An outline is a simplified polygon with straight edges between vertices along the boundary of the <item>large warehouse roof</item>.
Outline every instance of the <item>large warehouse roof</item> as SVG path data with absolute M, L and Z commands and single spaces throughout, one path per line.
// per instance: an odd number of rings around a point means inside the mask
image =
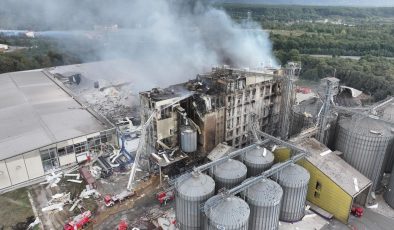
M 99 117 L 90 112 L 85 109 L 55 82 L 55 80 L 49 78 L 43 71 L 37 70 L 31 71 L 0 74 L 0 161 L 7 158 L 61 141 L 97 132 L 111 128 L 110 124 L 99 120 Z

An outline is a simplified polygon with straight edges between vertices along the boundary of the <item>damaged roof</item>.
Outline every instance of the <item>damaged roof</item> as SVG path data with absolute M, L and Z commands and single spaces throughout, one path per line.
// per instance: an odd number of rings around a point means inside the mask
M 97 115 L 90 112 L 80 104 L 70 95 L 40 70 L 31 70 L 33 71 L 17 72 L 0 74 L 0 160 L 5 159 L 49 145 L 58 142 L 94 133 L 112 128 L 111 124 L 99 119 Z
M 366 177 L 346 162 L 339 156 L 337 151 L 333 152 L 330 149 L 313 138 L 306 139 L 298 145 L 306 150 L 311 153 L 306 159 L 323 173 L 327 176 L 347 193 L 351 196 L 355 196 L 359 194 L 363 190 L 371 185 L 371 181 Z

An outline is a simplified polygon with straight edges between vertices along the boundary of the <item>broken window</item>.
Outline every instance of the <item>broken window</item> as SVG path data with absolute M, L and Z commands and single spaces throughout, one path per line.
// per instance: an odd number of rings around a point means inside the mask
M 40 152 L 42 162 L 45 173 L 46 172 L 50 170 L 55 169 L 60 166 L 57 153 L 56 148 L 51 148 L 49 149 L 41 149 Z
M 318 180 L 316 183 L 315 189 L 319 191 L 321 191 L 322 186 L 320 182 Z
M 316 198 L 320 198 L 320 193 L 316 191 L 314 193 L 314 197 Z
M 87 142 L 85 141 L 80 143 L 74 144 L 75 153 L 77 154 L 82 153 L 87 151 Z

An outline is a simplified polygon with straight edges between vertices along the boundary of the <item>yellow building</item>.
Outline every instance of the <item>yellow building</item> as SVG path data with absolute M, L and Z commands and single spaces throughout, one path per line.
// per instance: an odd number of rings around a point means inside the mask
M 341 152 L 333 152 L 315 139 L 307 139 L 298 145 L 312 154 L 298 163 L 308 170 L 311 176 L 307 196 L 307 200 L 311 203 L 319 207 L 332 215 L 341 222 L 347 224 L 353 203 L 364 206 L 371 186 L 371 181 L 338 156 Z

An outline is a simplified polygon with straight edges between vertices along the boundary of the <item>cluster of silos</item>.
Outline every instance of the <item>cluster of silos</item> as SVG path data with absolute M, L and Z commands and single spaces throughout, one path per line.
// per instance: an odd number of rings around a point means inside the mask
M 223 188 L 230 189 L 240 184 L 246 179 L 247 175 L 247 168 L 244 164 L 237 160 L 231 159 L 230 159 L 219 165 L 214 167 L 213 172 L 213 177 L 215 181 L 216 185 L 216 191 L 218 191 Z
M 197 173 L 193 173 L 192 177 L 185 180 L 182 180 L 176 183 L 175 193 L 176 209 L 176 214 L 177 222 L 181 230 L 197 230 L 202 229 L 204 223 L 202 210 L 201 210 L 200 206 L 210 198 L 214 195 L 215 189 L 215 184 L 214 180 L 210 177 L 204 174 Z
M 187 125 L 183 126 L 182 126 L 180 130 L 180 134 L 181 150 L 185 153 L 192 153 L 196 151 L 197 151 L 197 131 L 192 128 L 191 126 Z
M 242 156 L 243 163 L 246 165 L 247 169 L 247 176 L 249 177 L 256 176 L 260 174 L 264 171 L 268 169 L 273 165 L 274 161 L 274 154 L 265 148 L 261 148 L 259 147 L 249 151 Z
M 367 177 L 373 182 L 372 190 L 374 190 L 380 186 L 380 182 L 386 165 L 385 160 L 387 160 L 387 153 L 390 153 L 389 148 L 394 138 L 394 135 L 390 126 L 374 118 L 353 116 L 354 117 L 342 117 L 339 121 L 336 138 L 335 149 L 342 152 L 345 160 L 351 165 Z
M 278 229 L 281 204 L 283 193 L 282 187 L 275 182 L 271 180 L 267 179 L 263 179 L 249 188 L 243 192 L 242 196 L 245 197 L 245 201 L 249 204 L 250 210 L 249 230 L 253 230 L 268 229 L 273 230 Z
M 205 226 L 205 230 L 248 230 L 250 213 L 250 209 L 247 203 L 243 199 L 234 196 L 228 197 L 216 204 L 215 203 L 220 194 L 209 199 L 205 204 L 206 221 Z
M 300 220 L 304 217 L 305 213 L 305 209 L 306 199 L 308 187 L 310 176 L 309 172 L 301 166 L 295 164 L 291 164 L 291 165 L 285 168 L 273 176 L 273 180 L 277 182 L 283 189 L 283 197 L 281 207 L 280 216 L 280 220 L 288 222 L 295 222 Z

